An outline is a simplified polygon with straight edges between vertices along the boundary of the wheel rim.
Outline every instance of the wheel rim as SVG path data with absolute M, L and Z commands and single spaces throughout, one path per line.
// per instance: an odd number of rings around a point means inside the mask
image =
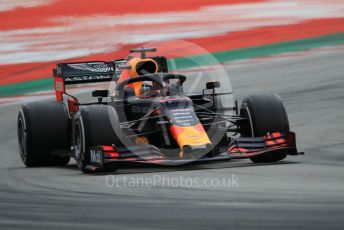
M 27 145 L 26 147 L 27 139 L 27 133 L 26 133 L 22 117 L 20 117 L 18 121 L 18 129 L 17 131 L 18 135 L 18 139 L 20 154 L 23 161 L 26 162 L 27 156 Z

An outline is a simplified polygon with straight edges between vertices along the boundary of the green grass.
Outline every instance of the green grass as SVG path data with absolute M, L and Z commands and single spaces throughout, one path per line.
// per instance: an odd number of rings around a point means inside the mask
M 27 93 L 40 91 L 45 90 L 53 89 L 53 78 L 47 78 L 43 79 L 34 81 L 18 83 L 0 86 L 0 97 L 3 96 L 9 96 Z

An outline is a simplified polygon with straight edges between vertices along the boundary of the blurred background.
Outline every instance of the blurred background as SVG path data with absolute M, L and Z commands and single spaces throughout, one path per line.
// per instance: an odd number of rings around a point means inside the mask
M 335 45 L 344 43 L 344 0 L 179 0 L 167 1 L 145 0 L 133 1 L 115 0 L 100 0 L 96 1 L 86 0 L 0 0 L 0 98 L 0 103 L 7 103 L 19 99 L 18 95 L 49 90 L 53 88 L 52 69 L 57 62 L 69 61 L 98 60 L 108 61 L 126 56 L 129 49 L 148 43 L 160 42 L 160 54 L 165 54 L 166 49 L 174 50 L 180 61 L 176 68 L 185 69 L 191 67 L 179 58 L 210 52 L 221 62 L 227 62 Z M 185 49 L 174 40 L 182 40 L 204 48 L 197 50 Z

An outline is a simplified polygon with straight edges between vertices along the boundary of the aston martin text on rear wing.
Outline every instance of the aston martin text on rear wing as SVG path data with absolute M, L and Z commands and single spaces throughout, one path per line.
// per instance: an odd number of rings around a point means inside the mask
M 121 64 L 125 65 L 124 60 L 123 63 L 109 62 L 95 61 L 93 62 L 85 62 L 67 63 L 63 63 L 57 64 L 56 68 L 53 72 L 55 77 L 59 77 L 63 79 L 65 85 L 70 84 L 78 84 L 83 83 L 98 82 L 111 81 L 113 78 L 118 76 L 121 72 L 120 65 Z
M 118 60 L 110 62 L 97 61 L 87 62 L 83 62 L 63 63 L 57 64 L 55 69 L 53 69 L 54 80 L 56 95 L 57 100 L 62 100 L 62 95 L 66 93 L 65 89 L 65 85 L 76 84 L 88 83 L 105 82 L 109 81 L 116 80 L 121 73 L 127 62 L 126 60 Z

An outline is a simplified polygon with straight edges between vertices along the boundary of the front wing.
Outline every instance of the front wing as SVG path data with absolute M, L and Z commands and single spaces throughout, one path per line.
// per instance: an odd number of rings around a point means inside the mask
M 208 154 L 202 158 L 194 159 L 171 159 L 167 157 L 156 147 L 152 145 L 145 145 L 129 147 L 100 146 L 95 146 L 90 149 L 90 160 L 91 164 L 87 166 L 88 169 L 94 171 L 105 168 L 115 168 L 128 166 L 132 165 L 145 166 L 151 165 L 170 166 L 213 162 L 218 161 L 227 161 L 233 159 L 243 159 L 266 154 L 271 154 L 283 152 L 289 155 L 295 155 L 304 154 L 297 151 L 295 133 L 291 132 L 276 132 L 272 133 L 269 133 L 263 137 L 245 137 L 233 138 L 231 141 L 227 151 L 216 155 Z

